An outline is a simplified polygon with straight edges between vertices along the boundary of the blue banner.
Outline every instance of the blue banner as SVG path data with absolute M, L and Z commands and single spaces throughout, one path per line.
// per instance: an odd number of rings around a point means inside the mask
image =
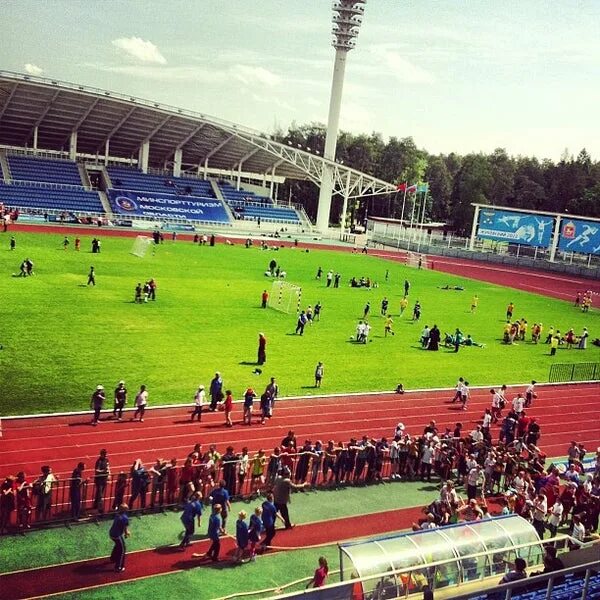
M 549 247 L 555 219 L 546 215 L 532 214 L 493 209 L 480 209 L 477 236 L 483 238 L 530 246 Z
M 574 219 L 563 218 L 561 222 L 559 243 L 558 248 L 564 251 L 600 255 L 600 222 Z
M 231 220 L 221 201 L 217 199 L 205 199 L 192 196 L 164 194 L 148 192 L 138 192 L 115 190 L 107 190 L 108 199 L 115 214 L 126 215 L 131 218 L 142 216 L 158 219 L 168 218 L 192 221 L 206 221 L 227 223 Z

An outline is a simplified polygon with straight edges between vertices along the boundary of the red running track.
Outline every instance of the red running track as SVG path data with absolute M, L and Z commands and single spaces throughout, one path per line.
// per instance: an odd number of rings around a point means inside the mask
M 470 278 L 564 300 L 574 300 L 578 291 L 588 290 L 600 294 L 600 282 L 568 274 L 555 273 L 510 265 L 494 264 L 457 258 L 429 255 L 428 260 L 435 270 L 463 277 Z M 142 230 L 130 230 L 105 227 L 20 224 L 11 225 L 11 230 L 34 233 L 48 233 L 64 235 L 72 235 L 76 233 L 82 235 L 113 237 L 134 237 L 141 234 Z M 371 249 L 370 255 L 401 262 L 405 261 L 406 251 L 379 250 Z M 324 243 L 301 242 L 297 245 L 306 248 L 348 252 L 354 251 L 353 247 L 328 245 Z M 193 235 L 178 232 L 178 241 L 193 241 Z M 271 241 L 283 246 L 294 246 L 293 242 L 277 239 Z M 256 242 L 265 239 L 260 236 L 249 235 Z M 223 242 L 226 238 L 219 236 L 216 241 Z
M 221 565 L 192 558 L 191 553 L 206 553 L 210 544 L 204 540 L 193 544 L 184 554 L 175 546 L 167 546 L 131 553 L 126 556 L 126 569 L 124 573 L 114 573 L 113 566 L 106 557 L 0 575 L 0 590 L 11 590 L 10 595 L 11 600 L 42 597 L 59 593 L 70 592 L 153 576 L 201 567 L 221 569 Z M 330 520 L 325 523 L 315 523 L 300 525 L 290 530 L 278 530 L 274 542 L 279 548 L 298 549 L 316 545 L 331 544 L 343 540 L 394 532 L 407 529 L 424 514 L 419 507 L 392 511 L 387 511 L 356 517 Z M 233 537 L 222 538 L 221 556 L 225 561 L 235 548 Z M 107 550 L 111 548 L 111 543 L 107 536 Z M 132 535 L 135 535 L 135 523 L 132 524 Z
M 410 434 L 420 434 L 431 419 L 436 420 L 439 428 L 452 427 L 460 420 L 468 433 L 481 418 L 485 408 L 490 405 L 489 389 L 474 389 L 467 411 L 463 412 L 458 405 L 449 403 L 452 390 L 409 392 L 401 396 L 394 394 L 366 394 L 330 397 L 312 397 L 299 400 L 278 400 L 272 420 L 261 426 L 258 420 L 250 427 L 241 424 L 241 404 L 235 404 L 233 415 L 235 426 L 229 429 L 224 426 L 222 413 L 206 413 L 201 423 L 189 421 L 190 407 L 148 409 L 143 422 L 104 420 L 96 427 L 91 427 L 89 415 L 3 419 L 3 436 L 0 440 L 0 474 L 14 474 L 21 469 L 30 475 L 38 473 L 41 464 L 50 464 L 58 477 L 68 477 L 79 460 L 86 462 L 89 474 L 101 448 L 107 448 L 113 473 L 128 468 L 138 456 L 145 463 L 155 462 L 156 458 L 185 458 L 197 442 L 203 443 L 204 449 L 215 443 L 221 453 L 229 443 L 238 451 L 246 445 L 251 453 L 262 447 L 268 452 L 278 445 L 289 429 L 294 429 L 300 445 L 305 439 L 344 441 L 367 434 L 373 437 L 392 437 L 396 424 L 402 420 Z M 537 418 L 542 428 L 541 447 L 548 456 L 564 456 L 571 438 L 583 443 L 590 449 L 600 445 L 600 383 L 539 386 L 539 396 L 528 414 Z M 512 398 L 522 387 L 508 389 L 508 397 Z M 493 435 L 497 439 L 497 427 Z

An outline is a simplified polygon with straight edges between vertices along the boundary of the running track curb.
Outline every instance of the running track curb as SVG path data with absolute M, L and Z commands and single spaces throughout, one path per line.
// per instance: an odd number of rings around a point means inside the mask
M 277 397 L 278 402 L 292 400 L 298 401 L 305 400 L 313 400 L 344 397 L 397 395 L 397 391 L 391 390 L 381 391 L 347 392 L 314 395 Z M 89 415 L 91 410 L 77 411 L 33 414 L 0 416 L 0 420 L 34 419 L 38 418 L 61 417 Z M 576 381 L 537 383 L 538 387 L 566 386 L 571 385 L 578 386 L 600 384 L 600 380 L 591 380 L 589 381 Z M 407 390 L 401 395 L 435 392 L 453 391 L 456 387 L 436 387 L 434 388 L 422 388 Z M 147 411 L 191 407 L 191 403 L 181 403 L 146 407 Z M 483 390 L 498 387 L 499 383 L 471 386 L 470 390 Z M 509 387 L 528 386 L 530 381 L 525 382 L 521 382 L 504 384 Z M 242 404 L 244 400 L 236 400 L 234 404 Z M 123 409 L 130 412 L 135 409 L 131 407 Z M 110 407 L 103 410 L 110 412 Z

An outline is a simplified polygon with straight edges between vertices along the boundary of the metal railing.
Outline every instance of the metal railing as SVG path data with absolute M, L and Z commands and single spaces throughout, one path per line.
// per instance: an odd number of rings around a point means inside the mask
M 58 479 L 52 483 L 48 494 L 35 493 L 40 490 L 39 479 L 30 483 L 28 490 L 29 501 L 24 504 L 17 499 L 15 510 L 11 513 L 9 524 L 17 530 L 32 526 L 46 526 L 53 523 L 93 518 L 112 511 L 123 501 L 129 504 L 131 510 L 145 511 L 160 510 L 181 505 L 193 491 L 201 491 L 205 499 L 220 480 L 226 480 L 226 486 L 232 497 L 247 498 L 270 491 L 277 473 L 270 472 L 267 463 L 259 474 L 252 476 L 252 455 L 241 475 L 239 468 L 241 461 L 223 462 L 208 466 L 201 464 L 193 465 L 191 470 L 183 471 L 181 466 L 169 467 L 162 480 L 152 477 L 150 472 L 146 483 L 134 494 L 136 487 L 130 474 L 111 474 L 107 477 L 88 477 L 82 480 L 78 494 L 74 492 L 72 479 Z M 378 472 L 373 463 L 364 462 L 362 470 L 358 473 L 353 469 L 349 471 L 333 470 L 333 464 L 325 460 L 311 461 L 312 453 L 299 452 L 288 457 L 283 456 L 280 466 L 286 466 L 291 470 L 292 480 L 298 483 L 307 483 L 314 487 L 353 485 L 365 485 L 389 480 L 391 473 L 391 463 L 387 456 L 383 457 Z M 302 455 L 308 455 L 303 465 L 299 465 Z
M 51 182 L 39 181 L 33 180 L 17 179 L 13 177 L 11 183 L 12 185 L 17 186 L 35 187 L 37 188 L 61 190 L 92 191 L 91 187 L 81 185 Z
M 556 364 L 552 364 L 550 368 L 548 381 L 551 383 L 577 381 L 594 381 L 600 379 L 600 363 L 573 363 L 569 364 L 561 363 Z

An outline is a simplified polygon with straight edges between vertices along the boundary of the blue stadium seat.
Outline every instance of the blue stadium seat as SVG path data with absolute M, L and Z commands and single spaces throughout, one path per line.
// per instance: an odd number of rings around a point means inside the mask
M 139 169 L 123 167 L 108 167 L 108 172 L 114 189 L 152 192 L 157 193 L 199 196 L 205 198 L 215 198 L 213 190 L 209 181 L 199 179 L 150 174 L 145 174 Z
M 68 187 L 60 189 L 49 189 L 24 185 L 7 185 L 0 182 L 0 201 L 10 207 L 28 208 L 46 210 L 59 210 L 73 212 L 91 212 L 104 215 L 104 209 L 100 200 L 98 193 Z
M 12 178 L 16 180 L 63 184 L 83 187 L 83 185 L 77 165 L 74 161 L 43 158 L 29 156 L 15 155 L 8 154 L 7 158 Z

